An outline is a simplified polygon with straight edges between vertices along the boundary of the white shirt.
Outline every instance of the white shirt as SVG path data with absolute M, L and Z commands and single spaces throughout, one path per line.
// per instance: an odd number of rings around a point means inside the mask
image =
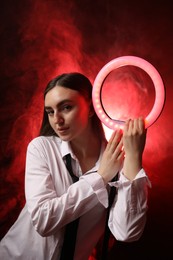
M 80 217 L 76 244 L 74 260 L 87 260 L 92 250 L 103 233 L 105 225 L 105 220 L 108 204 L 108 192 L 102 178 L 97 172 L 104 147 L 102 148 L 99 159 L 94 167 L 83 175 L 78 161 L 72 151 L 68 142 L 64 142 L 59 138 L 54 136 L 48 137 L 41 136 L 36 138 L 29 143 L 27 151 L 25 181 L 26 205 L 20 214 L 17 220 L 2 240 L 0 244 L 0 259 L 7 260 L 11 259 L 40 260 L 58 260 L 61 250 L 65 228 L 66 224 Z M 108 225 L 112 233 L 117 240 L 131 242 L 139 239 L 142 234 L 146 222 L 147 202 L 147 187 L 150 183 L 143 169 L 141 170 L 132 182 L 125 178 L 121 171 L 118 181 L 108 185 L 117 187 L 117 195 L 111 208 Z M 71 154 L 73 171 L 79 178 L 79 182 L 73 183 L 64 163 L 64 156 L 69 153 Z

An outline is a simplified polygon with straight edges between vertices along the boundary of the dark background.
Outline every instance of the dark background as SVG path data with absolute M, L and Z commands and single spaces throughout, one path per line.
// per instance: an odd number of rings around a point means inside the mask
M 172 185 L 173 181 L 173 148 L 172 131 L 173 123 L 172 118 L 173 104 L 172 100 L 173 94 L 173 10 L 171 1 L 99 0 L 74 0 L 68 1 L 56 0 L 33 0 L 13 1 L 7 0 L 0 3 L 0 116 L 0 160 L 1 164 L 0 177 L 0 225 L 0 233 L 1 239 L 14 222 L 25 202 L 24 193 L 24 177 L 25 155 L 28 142 L 38 134 L 42 115 L 43 98 L 42 93 L 48 81 L 57 74 L 72 71 L 80 71 L 90 78 L 92 82 L 103 65 L 118 56 L 129 55 L 138 56 L 145 59 L 155 66 L 163 78 L 166 91 L 166 102 L 163 112 L 155 124 L 148 129 L 146 149 L 144 155 L 144 166 L 152 183 L 152 188 L 149 193 L 149 207 L 147 224 L 142 238 L 136 243 L 129 244 L 115 243 L 110 252 L 110 259 L 150 259 L 173 259 L 172 247 L 173 213 L 172 205 L 173 193 Z

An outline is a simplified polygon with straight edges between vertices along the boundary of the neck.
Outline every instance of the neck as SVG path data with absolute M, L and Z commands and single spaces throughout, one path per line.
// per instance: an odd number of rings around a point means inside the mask
M 86 135 L 88 136 L 82 137 L 82 138 L 71 142 L 71 146 L 74 153 L 77 157 L 77 158 L 82 157 L 80 158 L 85 158 L 90 155 L 94 153 L 94 151 L 99 149 L 100 150 L 101 141 L 99 137 L 96 135 L 92 133 L 90 133 Z
M 99 137 L 97 135 L 93 133 L 89 133 L 88 135 L 79 140 L 72 141 L 71 144 L 72 149 L 75 155 L 79 161 L 83 173 L 84 173 L 89 170 L 94 166 L 98 159 L 100 154 L 101 145 L 101 141 Z

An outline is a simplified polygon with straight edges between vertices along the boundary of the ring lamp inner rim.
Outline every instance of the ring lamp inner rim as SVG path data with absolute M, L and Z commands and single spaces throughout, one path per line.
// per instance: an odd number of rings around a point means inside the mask
M 152 125 L 157 119 L 161 113 L 165 102 L 165 91 L 163 82 L 160 75 L 153 65 L 150 64 L 150 63 L 143 59 L 135 56 L 122 56 L 120 57 L 112 60 L 105 65 L 100 71 L 96 77 L 96 78 L 93 85 L 93 91 L 92 93 L 93 105 L 96 113 L 102 122 L 108 127 L 112 129 L 117 129 L 115 128 L 122 126 L 125 122 L 126 121 L 113 119 L 108 115 L 103 106 L 101 96 L 101 90 L 104 82 L 109 73 L 118 68 L 124 66 L 126 66 L 130 65 L 138 67 L 142 69 L 148 74 L 152 81 L 155 88 L 155 102 L 151 111 L 145 119 L 145 126 L 146 128 Z

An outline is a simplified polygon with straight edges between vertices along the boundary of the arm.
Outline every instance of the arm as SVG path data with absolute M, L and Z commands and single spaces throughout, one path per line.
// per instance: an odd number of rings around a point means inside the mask
M 43 236 L 48 236 L 56 232 L 67 224 L 93 208 L 99 203 L 98 197 L 102 199 L 102 201 L 107 202 L 108 195 L 102 178 L 96 173 L 92 173 L 81 177 L 77 183 L 71 184 L 70 179 L 63 161 L 62 159 L 58 161 L 53 157 L 57 156 L 58 151 L 56 148 L 56 154 L 49 154 L 50 152 L 45 143 L 43 144 L 39 139 L 29 145 L 27 152 L 26 167 L 25 184 L 26 202 L 28 210 L 31 216 L 32 223 L 39 234 Z M 55 183 L 58 186 L 55 188 Z
M 117 187 L 117 196 L 111 209 L 109 220 L 109 226 L 113 234 L 117 240 L 126 241 L 130 242 L 139 239 L 143 231 L 145 225 L 146 219 L 148 186 L 149 182 L 144 170 L 142 168 L 142 156 L 145 145 L 146 132 L 143 119 L 137 119 L 133 120 L 128 120 L 125 125 L 123 132 L 123 137 L 121 132 L 114 133 L 109 142 L 106 149 L 98 172 L 107 184 L 120 170 L 120 166 L 124 158 L 123 168 L 120 174 L 118 182 L 109 184 Z M 122 144 L 124 148 L 122 152 Z M 125 160 L 124 157 L 124 152 L 125 154 Z
M 141 170 L 142 166 L 142 157 L 145 145 L 146 139 L 146 131 L 144 122 L 145 121 L 140 118 L 141 119 L 130 120 L 126 121 L 126 123 L 124 129 L 123 138 L 123 142 L 125 153 L 125 158 L 124 162 L 123 171 L 124 175 L 130 180 L 132 180 L 136 177 L 137 173 Z
M 142 168 L 138 173 L 133 181 L 128 180 L 121 171 L 120 176 L 118 182 L 114 184 L 117 188 L 117 196 L 111 208 L 110 213 L 109 220 L 108 224 L 111 231 L 115 238 L 120 241 L 131 242 L 138 240 L 141 236 L 143 232 L 146 222 L 146 215 L 148 207 L 147 205 L 148 191 L 148 187 L 150 184 L 145 172 Z M 109 184 L 113 185 L 112 183 Z

